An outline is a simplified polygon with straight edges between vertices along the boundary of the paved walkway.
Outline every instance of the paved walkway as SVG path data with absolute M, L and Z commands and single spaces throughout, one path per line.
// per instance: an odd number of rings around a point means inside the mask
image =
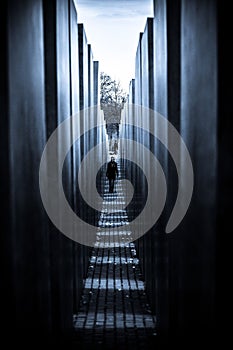
M 118 163 L 119 177 L 115 184 L 115 193 L 108 193 L 108 181 L 104 179 L 103 209 L 99 221 L 99 227 L 105 228 L 104 232 L 97 231 L 95 247 L 93 248 L 78 315 L 74 315 L 74 325 L 77 336 L 74 345 L 79 349 L 129 349 L 131 346 L 134 349 L 146 349 L 153 348 L 153 344 L 156 337 L 155 320 L 148 304 L 138 258 L 134 243 L 129 243 L 131 232 L 126 229 L 129 218 L 127 214 L 126 210 L 118 210 L 116 205 L 124 203 L 124 188 L 121 182 L 122 174 L 121 164 Z M 120 230 L 115 234 L 110 230 L 117 226 L 122 226 L 122 230 Z M 116 212 L 109 213 L 109 208 L 114 209 L 114 205 L 116 208 Z

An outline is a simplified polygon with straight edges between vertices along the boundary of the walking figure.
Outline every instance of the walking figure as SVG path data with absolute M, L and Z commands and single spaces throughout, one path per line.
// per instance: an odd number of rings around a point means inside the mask
M 116 178 L 117 175 L 118 177 L 118 171 L 117 164 L 114 157 L 111 157 L 111 161 L 108 163 L 107 167 L 106 176 L 108 177 L 109 183 L 109 192 L 112 193 L 113 193 L 114 187 L 114 182 Z

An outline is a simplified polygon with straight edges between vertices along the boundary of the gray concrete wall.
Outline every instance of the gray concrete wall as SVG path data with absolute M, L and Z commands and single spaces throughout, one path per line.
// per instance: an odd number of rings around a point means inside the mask
M 141 68 L 142 72 L 141 81 L 141 86 L 142 106 L 147 107 L 153 109 L 154 105 L 154 61 L 153 63 L 154 58 L 153 47 L 154 47 L 153 32 L 153 18 L 147 18 L 147 22 L 145 28 L 141 41 Z
M 78 18 L 77 14 L 73 0 L 69 0 L 70 14 L 70 74 L 71 96 L 71 114 L 77 116 L 73 119 L 73 123 L 71 127 L 72 138 L 74 131 L 80 128 L 80 119 L 78 114 L 80 109 L 79 90 L 79 58 L 78 35 L 78 26 L 77 22 Z M 73 242 L 72 246 L 73 254 L 73 310 L 76 314 L 79 306 L 80 296 L 82 288 L 82 284 L 83 276 L 85 275 L 87 267 L 83 257 L 88 255 L 88 249 L 77 243 Z M 72 206 L 75 212 L 77 212 L 79 205 L 77 186 L 78 178 L 77 169 L 81 161 L 81 154 L 80 145 L 77 143 L 75 143 L 71 150 L 72 170 L 72 190 L 73 194 L 72 199 Z
M 88 79 L 85 79 L 85 77 L 88 77 L 88 48 L 87 39 L 84 27 L 82 23 L 78 23 L 78 31 L 79 37 L 78 35 L 79 45 L 79 72 L 80 76 L 79 80 L 80 86 L 79 84 L 80 98 L 80 108 L 81 110 L 87 108 L 88 106 L 89 101 L 88 96 Z
M 167 0 L 155 0 L 154 3 L 154 109 L 158 112 L 167 117 L 167 87 L 168 89 L 167 82 L 167 66 L 168 62 L 167 43 Z
M 217 174 L 216 170 L 217 160 L 217 37 L 216 10 L 216 1 L 182 1 L 181 20 L 181 110 L 180 132 L 191 154 L 194 169 L 195 179 L 193 198 L 191 205 L 182 225 L 182 242 L 184 246 L 183 257 L 177 255 L 176 260 L 182 259 L 182 272 L 184 298 L 180 303 L 184 310 L 182 326 L 190 332 L 195 323 L 199 322 L 200 332 L 208 332 L 213 326 L 213 319 L 215 288 L 215 283 L 216 215 L 216 196 Z M 203 315 L 200 320 L 199 314 Z
M 78 113 L 80 107 L 79 102 L 79 61 L 78 38 L 78 23 L 77 25 L 78 18 L 77 14 L 73 0 L 69 0 L 70 16 L 70 24 L 69 28 L 70 34 L 70 71 L 71 93 L 71 106 L 72 114 L 74 114 Z
M 135 102 L 135 79 L 133 79 L 130 81 L 129 90 L 129 101 L 128 99 L 129 104 L 134 104 Z
M 100 103 L 100 96 L 99 79 L 99 63 L 98 61 L 94 61 L 93 64 L 93 79 L 94 95 L 94 99 L 93 104 L 95 105 L 99 105 Z
M 154 108 L 172 123 L 181 134 L 189 150 L 193 162 L 195 181 L 192 201 L 184 220 L 173 233 L 166 235 L 164 230 L 177 196 L 177 175 L 174 165 L 165 148 L 155 140 L 149 141 L 149 146 L 159 160 L 165 172 L 168 188 L 167 202 L 163 213 L 156 227 L 138 241 L 138 249 L 146 281 L 148 293 L 153 309 L 157 316 L 159 334 L 165 339 L 173 339 L 190 335 L 198 323 L 198 340 L 203 335 L 207 338 L 213 332 L 215 325 L 216 241 L 217 228 L 216 223 L 216 211 L 219 206 L 216 200 L 219 174 L 226 173 L 222 168 L 217 169 L 217 157 L 220 145 L 217 135 L 224 130 L 223 121 L 219 132 L 218 109 L 218 81 L 217 22 L 216 1 L 185 1 L 154 0 L 154 65 Z M 140 85 L 142 96 L 148 97 L 147 88 L 143 87 L 148 71 L 145 61 L 145 31 L 142 36 L 136 53 L 135 82 L 135 100 L 140 102 Z M 134 137 L 148 147 L 148 136 L 139 133 Z M 186 171 L 181 152 L 180 157 L 182 172 Z M 144 186 L 142 180 L 133 179 L 135 183 L 140 182 Z M 124 131 L 128 135 L 132 135 L 134 131 Z M 167 133 L 167 147 L 171 141 Z M 218 195 L 224 203 L 226 197 Z M 153 127 L 157 130 L 156 120 Z M 130 91 L 129 100 L 133 99 Z M 222 103 L 222 110 L 226 111 Z M 134 175 L 138 176 L 137 170 Z
M 94 74 L 93 58 L 93 54 L 92 49 L 90 44 L 88 44 L 88 107 L 93 106 L 94 102 L 94 93 L 93 95 L 94 89 L 94 78 L 93 74 Z
M 46 73 L 46 79 L 45 84 L 47 96 L 46 103 L 46 116 L 48 128 L 48 136 L 63 121 L 70 116 L 71 110 L 71 96 L 70 65 L 69 26 L 69 2 L 65 0 L 63 1 L 53 1 L 44 3 L 45 47 L 46 65 L 45 69 Z M 64 330 L 65 332 L 72 329 L 72 320 L 71 315 L 73 311 L 73 279 L 72 268 L 73 264 L 72 257 L 72 242 L 67 239 L 50 223 L 51 277 L 52 309 L 53 323 L 54 331 Z M 64 173 L 63 182 L 64 190 L 69 201 L 72 202 L 72 164 L 71 153 L 69 153 L 63 168 Z M 66 136 L 65 142 L 68 142 L 72 136 L 70 131 Z M 53 55 L 51 55 L 51 45 L 53 49 Z M 58 141 L 58 153 L 59 151 L 59 139 Z
M 136 54 L 135 63 L 135 104 L 140 105 L 142 104 L 141 87 L 141 72 L 142 68 L 141 63 L 141 43 L 142 33 L 140 33 L 139 37 L 139 41 Z
M 13 280 L 12 261 L 12 237 L 10 233 L 11 232 L 10 207 L 10 152 L 9 133 L 5 131 L 9 129 L 8 106 L 8 75 L 7 68 L 8 64 L 7 49 L 7 19 L 6 15 L 7 11 L 7 1 L 2 1 L 0 5 L 0 36 L 2 52 L 1 58 L 2 76 L 0 80 L 0 108 L 1 112 L 0 125 L 0 159 L 4 166 L 0 166 L 0 176 L 4 185 L 0 187 L 0 192 L 1 198 L 4 204 L 2 208 L 2 222 L 0 240 L 2 251 L 0 257 L 0 273 L 1 283 L 0 285 L 1 301 L 2 318 L 4 319 L 4 325 L 1 332 L 5 333 L 10 328 L 11 322 L 11 316 L 13 313 L 15 302 L 13 299 L 13 288 L 12 284 Z
M 88 44 L 86 35 L 84 27 L 82 23 L 78 23 L 78 28 L 79 52 L 79 80 L 80 106 L 80 110 L 84 110 L 81 115 L 80 121 L 80 125 L 81 133 L 84 129 L 83 128 L 89 124 L 89 112 L 86 110 L 89 106 L 90 101 L 89 96 L 90 91 L 88 85 L 89 80 L 90 82 L 89 75 L 88 77 L 89 71 Z M 81 158 L 83 158 L 88 151 L 89 147 L 89 138 L 85 138 L 81 145 Z M 85 213 L 81 214 L 85 216 Z
M 90 44 L 88 44 L 88 105 L 89 107 L 93 107 L 94 103 L 94 73 L 93 54 L 92 49 Z M 92 129 L 89 134 L 88 139 L 87 137 L 88 146 L 87 146 L 89 149 L 93 147 L 94 146 L 95 138 L 95 131 Z M 92 118 L 93 120 L 94 115 L 94 111 L 92 108 L 88 114 L 88 124 L 90 125 Z
M 4 211 L 3 231 L 1 241 L 4 252 L 1 263 L 2 291 L 4 295 L 2 313 L 5 318 L 5 328 L 12 331 L 16 335 L 18 340 L 27 343 L 25 332 L 31 336 L 37 334 L 36 343 L 43 342 L 44 336 L 55 336 L 54 340 L 70 333 L 73 325 L 73 313 L 77 311 L 83 280 L 87 268 L 89 249 L 67 239 L 52 225 L 43 207 L 39 190 L 39 166 L 42 153 L 47 140 L 58 125 L 72 114 L 78 113 L 81 107 L 79 88 L 79 56 L 77 14 L 72 0 L 52 1 L 11 1 L 1 2 L 1 39 L 3 51 L 2 64 L 4 74 L 1 83 L 1 160 L 4 164 L 1 174 L 2 178 L 1 194 L 5 204 Z M 79 209 L 80 204 L 77 200 L 77 170 L 81 160 L 81 148 L 79 144 L 70 151 L 66 159 L 63 170 L 63 185 L 66 196 L 75 211 Z M 73 129 L 81 127 L 79 115 L 71 126 L 64 141 L 68 142 L 73 136 Z M 82 75 L 87 90 L 88 88 L 88 72 Z M 91 96 L 95 96 L 93 82 L 90 91 Z M 93 114 L 92 118 L 97 118 L 97 114 Z
M 8 291 L 4 303 L 11 313 L 11 323 L 5 323 L 6 328 L 10 327 L 14 329 L 17 334 L 22 328 L 32 333 L 40 327 L 42 337 L 51 327 L 51 314 L 49 254 L 49 240 L 46 215 L 43 208 L 38 187 L 39 178 L 38 173 L 40 158 L 46 139 L 46 126 L 44 86 L 45 82 L 44 69 L 43 22 L 43 12 L 42 1 L 24 1 L 18 2 L 8 1 L 2 14 L 5 34 L 3 44 L 3 52 L 8 55 L 3 69 L 7 77 L 2 92 L 5 96 L 3 115 L 1 119 L 1 131 L 3 126 L 4 134 L 1 140 L 2 145 L 1 149 L 8 151 L 8 155 L 4 155 L 4 163 L 5 172 L 1 187 L 5 188 L 8 200 L 4 203 L 7 221 L 7 225 L 1 235 L 6 247 L 7 254 L 3 265 L 9 268 L 8 285 Z
M 150 113 L 149 109 L 153 109 L 154 105 L 154 45 L 155 45 L 154 41 L 153 18 L 147 18 L 145 29 L 141 41 L 141 62 L 142 66 L 141 85 L 142 106 L 144 107 L 143 112 L 141 116 L 141 127 L 147 128 L 153 132 L 153 126 L 150 116 L 149 118 Z M 143 269 L 145 278 L 147 285 L 147 291 L 149 296 L 151 300 L 154 300 L 153 295 L 154 267 L 149 259 L 142 258 L 143 262 Z M 153 231 L 147 233 L 147 235 L 139 240 L 139 253 L 141 257 L 148 256 L 154 257 L 152 250 L 153 242 Z M 151 139 L 149 133 L 143 132 L 140 138 L 140 142 L 146 147 L 152 150 L 151 143 Z M 150 165 L 149 160 L 146 154 L 143 154 L 142 159 L 143 168 L 146 173 L 150 173 Z M 145 194 L 146 192 L 147 184 L 143 176 L 144 181 L 142 183 L 143 188 Z

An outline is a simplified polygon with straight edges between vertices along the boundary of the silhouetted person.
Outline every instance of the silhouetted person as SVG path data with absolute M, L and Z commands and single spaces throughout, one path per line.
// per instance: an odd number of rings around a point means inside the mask
M 107 167 L 106 176 L 108 177 L 109 181 L 109 192 L 112 193 L 113 193 L 114 187 L 114 182 L 118 173 L 117 163 L 115 161 L 114 157 L 111 157 L 111 161 L 108 163 Z

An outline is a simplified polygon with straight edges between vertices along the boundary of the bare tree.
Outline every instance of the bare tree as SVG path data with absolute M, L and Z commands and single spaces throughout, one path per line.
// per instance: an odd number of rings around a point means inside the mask
M 114 80 L 107 74 L 103 72 L 101 72 L 100 77 L 100 101 L 101 107 L 104 111 L 105 119 L 114 119 L 119 122 L 120 121 L 121 111 L 124 107 L 124 105 L 127 99 L 127 95 L 122 88 L 120 84 L 120 82 L 116 82 L 116 80 Z

